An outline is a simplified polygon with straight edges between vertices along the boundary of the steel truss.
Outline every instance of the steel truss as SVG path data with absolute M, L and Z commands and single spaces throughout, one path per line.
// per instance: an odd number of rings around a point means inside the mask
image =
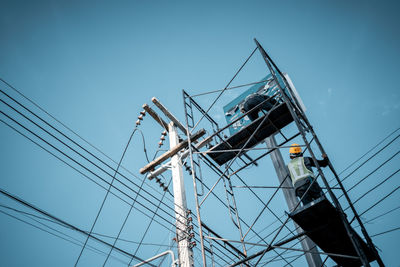
M 283 222 L 268 206 L 279 189 L 283 189 L 283 182 L 276 188 L 274 193 L 266 203 L 255 194 L 251 187 L 247 185 L 239 175 L 241 171 L 252 165 L 257 165 L 257 161 L 268 155 L 273 151 L 284 146 L 295 138 L 301 136 L 305 148 L 313 160 L 318 173 L 317 178 L 323 181 L 324 187 L 335 207 L 339 212 L 347 233 L 357 252 L 357 257 L 364 266 L 370 266 L 366 256 L 358 240 L 354 235 L 351 227 L 342 207 L 333 191 L 335 189 L 342 192 L 359 226 L 368 246 L 374 253 L 380 267 L 384 265 L 376 249 L 331 162 L 328 166 L 339 187 L 331 187 L 327 181 L 326 176 L 319 165 L 315 155 L 319 151 L 322 155 L 326 153 L 304 111 L 300 108 L 300 104 L 296 98 L 290 97 L 287 93 L 291 87 L 283 74 L 258 42 L 255 40 L 257 47 L 263 58 L 273 79 L 278 87 L 277 103 L 285 103 L 288 107 L 298 131 L 293 135 L 287 138 L 276 126 L 276 132 L 282 136 L 283 141 L 275 147 L 268 149 L 253 159 L 246 153 L 251 150 L 255 151 L 260 149 L 246 149 L 245 146 L 259 129 L 259 126 L 240 149 L 235 149 L 225 141 L 224 134 L 228 128 L 253 110 L 247 112 L 227 125 L 221 128 L 208 112 L 216 101 L 228 87 L 230 83 L 222 90 L 212 91 L 221 93 L 208 109 L 204 109 L 195 101 L 193 97 L 183 90 L 183 101 L 185 113 L 187 136 L 191 134 L 201 122 L 209 127 L 201 126 L 209 131 L 207 138 L 212 138 L 215 144 L 225 143 L 230 147 L 229 151 L 236 151 L 236 156 L 225 164 L 224 172 L 207 156 L 208 151 L 201 151 L 189 140 L 189 151 L 197 216 L 203 262 L 203 266 L 207 266 L 206 259 L 206 253 L 213 259 L 213 242 L 222 241 L 237 253 L 238 249 L 230 243 L 240 243 L 243 251 L 237 254 L 238 262 L 232 262 L 232 267 L 241 264 L 256 266 L 267 252 L 274 251 L 278 255 L 272 261 L 277 257 L 281 257 L 287 264 L 292 265 L 280 254 L 274 250 L 280 248 L 280 249 L 305 252 L 294 248 L 282 247 L 282 245 L 299 238 L 306 233 L 296 234 L 285 225 L 291 219 L 287 217 Z M 213 195 L 221 201 L 212 191 L 222 179 L 228 203 L 224 205 L 228 210 L 233 223 L 237 229 L 240 239 L 239 241 L 228 240 L 216 235 L 212 237 L 208 227 L 204 230 L 200 212 L 209 196 Z M 251 226 L 240 217 L 236 204 L 233 188 L 241 187 L 232 185 L 232 177 L 236 178 L 265 206 Z M 272 240 L 268 242 L 252 229 L 254 225 L 265 209 L 269 210 L 281 223 Z M 220 177 L 212 187 L 205 186 L 208 191 L 200 201 L 196 183 L 205 184 L 196 172 L 201 172 L 200 161 Z M 268 247 L 250 256 L 247 255 L 246 245 L 254 244 L 244 240 L 249 232 L 254 233 L 265 244 L 257 244 Z M 288 229 L 292 237 L 280 242 L 274 242 L 283 228 Z M 234 162 L 239 162 L 240 166 L 234 170 L 232 166 Z M 242 225 L 248 228 L 244 235 Z M 312 143 L 317 146 L 316 152 L 312 147 Z M 257 259 L 256 264 L 249 262 L 253 259 Z M 284 83 L 279 83 L 278 74 Z M 355 257 L 348 255 L 338 255 L 344 257 Z M 268 120 L 268 116 L 264 116 L 263 120 Z M 300 201 L 295 208 L 295 210 L 299 207 Z M 208 247 L 204 244 L 207 239 Z M 194 118 L 198 114 L 201 118 Z M 206 93 L 193 96 L 205 95 Z M 242 86 L 235 86 L 236 89 Z M 253 51 L 250 57 L 255 53 Z M 222 153 L 227 151 L 218 151 Z

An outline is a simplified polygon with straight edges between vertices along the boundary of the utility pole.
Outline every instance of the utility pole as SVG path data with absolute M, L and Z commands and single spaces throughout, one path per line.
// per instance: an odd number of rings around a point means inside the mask
M 270 149 L 277 148 L 270 153 L 272 161 L 278 177 L 279 181 L 282 185 L 283 189 L 283 193 L 285 198 L 290 212 L 292 212 L 297 204 L 298 200 L 293 189 L 287 189 L 292 187 L 291 180 L 286 166 L 281 153 L 277 146 L 274 134 L 266 139 L 267 148 Z M 322 267 L 322 261 L 319 254 L 314 242 L 306 236 L 301 239 L 301 243 L 303 250 L 311 252 L 305 254 L 309 267 Z M 298 233 L 304 232 L 295 222 L 294 224 Z
M 178 255 L 181 267 L 190 267 L 194 266 L 193 253 L 188 237 L 189 233 L 188 227 L 187 212 L 187 204 L 184 184 L 182 162 L 178 153 L 171 157 L 171 165 L 173 186 L 174 198 L 176 221 L 176 227 L 178 250 Z M 168 125 L 169 133 L 170 147 L 171 149 L 178 145 L 179 141 L 176 125 L 171 121 Z
M 166 152 L 139 170 L 141 174 L 149 173 L 147 179 L 151 180 L 170 168 L 172 172 L 172 177 L 175 215 L 176 221 L 176 238 L 179 262 L 179 267 L 190 267 L 194 266 L 193 252 L 192 248 L 196 242 L 189 242 L 195 234 L 190 230 L 194 228 L 191 224 L 190 212 L 187 208 L 187 203 L 183 175 L 182 158 L 187 157 L 189 153 L 180 153 L 188 146 L 190 146 L 190 142 L 196 140 L 205 134 L 205 130 L 202 129 L 191 135 L 185 140 L 179 141 L 180 139 L 177 130 L 179 129 L 186 134 L 186 128 L 179 122 L 177 118 L 173 115 L 153 96 L 152 101 L 164 114 L 171 121 L 167 124 L 151 107 L 146 104 L 143 105 L 143 109 L 163 128 L 169 132 L 170 150 Z M 212 139 L 206 139 L 199 143 L 197 147 L 201 147 L 207 144 Z M 170 162 L 162 165 L 156 170 L 153 168 L 170 158 Z M 159 185 L 164 187 L 163 182 Z M 155 179 L 159 183 L 160 179 Z

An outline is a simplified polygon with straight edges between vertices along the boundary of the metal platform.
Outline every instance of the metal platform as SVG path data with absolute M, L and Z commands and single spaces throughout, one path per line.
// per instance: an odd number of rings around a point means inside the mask
M 314 241 L 317 246 L 326 253 L 345 255 L 357 257 L 357 253 L 347 233 L 339 213 L 329 201 L 324 197 L 323 197 L 300 208 L 289 215 L 306 233 L 307 236 Z M 362 266 L 361 261 L 358 259 L 329 255 L 339 266 Z M 369 262 L 376 260 L 373 252 L 354 230 L 352 228 L 353 235 L 355 235 L 359 242 Z
M 256 120 L 225 140 L 211 148 L 208 154 L 217 164 L 221 165 L 233 158 L 240 152 L 237 151 L 226 151 L 232 149 L 240 149 L 246 144 L 244 148 L 251 148 L 278 131 L 293 121 L 293 119 L 287 106 L 285 103 L 281 103 L 269 112 L 267 115 L 257 118 Z M 258 130 L 247 144 L 246 143 L 250 137 L 261 123 L 263 123 Z M 264 116 L 268 118 L 263 122 Z

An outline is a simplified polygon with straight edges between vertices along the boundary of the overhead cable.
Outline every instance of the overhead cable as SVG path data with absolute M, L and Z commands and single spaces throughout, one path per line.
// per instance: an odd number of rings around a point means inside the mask
M 4 189 L 0 188 L 0 194 L 2 194 L 7 197 L 25 206 L 38 212 L 39 213 L 44 215 L 67 226 L 72 229 L 89 237 L 105 245 L 110 246 L 112 245 L 109 243 L 92 235 L 90 235 L 81 229 L 47 212 L 20 198 L 5 191 Z M 126 255 L 130 257 L 133 256 L 133 255 L 120 248 L 116 248 L 119 252 Z M 133 257 L 139 261 L 143 261 L 144 260 L 136 256 Z
M 82 175 L 86 178 L 93 182 L 97 185 L 101 187 L 102 189 L 107 190 L 107 188 L 102 185 L 94 180 L 90 177 L 73 166 L 56 155 L 35 141 L 18 130 L 6 122 L 1 119 L 0 120 L 0 121 L 15 131 L 47 152 L 56 158 Z M 113 192 L 109 192 L 119 199 L 125 203 L 129 205 L 130 205 L 130 203 Z M 124 192 L 115 187 L 117 191 L 118 191 L 125 195 L 129 198 L 132 198 Z M 150 216 L 139 209 L 136 209 L 144 215 L 150 218 L 152 218 Z M 169 228 L 161 223 L 157 221 L 156 222 L 163 227 L 168 230 Z M 100 179 L 105 183 L 108 184 L 108 182 L 101 177 L 97 176 Z M 150 211 L 151 211 L 148 207 L 140 203 L 139 202 L 140 205 Z
M 121 193 L 128 197 L 128 198 L 133 199 L 132 197 L 125 192 L 111 184 L 111 183 L 107 181 L 103 178 L 86 167 L 82 164 L 65 153 L 36 134 L 6 114 L 4 112 L 0 111 L 0 113 L 4 115 L 32 134 L 62 154 L 84 169 L 100 179 L 107 184 L 111 186 Z M 136 193 L 136 191 L 126 185 L 119 180 L 115 179 L 116 180 L 129 189 Z M 141 202 L 136 202 L 139 204 L 144 208 L 150 211 L 151 211 L 146 205 L 139 203 Z M 163 217 L 162 217 L 158 214 L 157 214 L 160 218 L 166 221 L 168 223 L 172 223 Z M 145 200 L 149 201 L 150 204 L 154 204 L 151 202 L 146 198 L 142 196 Z M 167 213 L 166 212 L 167 215 L 172 216 L 171 214 Z M 4 121 L 0 119 L 3 123 L 5 123 Z
M 69 127 L 43 108 L 38 104 L 24 94 L 14 86 L 0 77 L 0 81 L 1 81 L 18 94 L 37 108 L 61 125 L 80 139 L 86 143 L 104 156 L 116 164 L 119 163 L 113 159 L 91 143 Z M 120 167 L 129 173 L 136 178 L 139 179 L 136 175 L 127 169 L 123 166 Z M 147 186 L 149 186 L 158 193 L 160 193 L 150 185 Z M 169 199 L 169 200 L 173 202 L 173 201 Z
M 67 236 L 70 238 L 76 240 L 74 241 L 66 238 L 56 233 L 51 232 L 39 226 L 33 224 L 27 221 L 17 217 L 7 212 L 0 210 L 0 214 L 1 213 L 12 218 L 21 222 L 37 229 L 46 233 L 54 236 L 68 242 L 78 246 L 80 247 L 84 243 L 77 240 L 75 238 L 71 237 L 64 233 L 60 233 Z M 88 246 L 88 249 L 94 252 L 102 255 L 106 255 L 106 253 L 92 246 Z M 126 262 L 116 257 L 113 258 L 125 264 L 126 264 Z
M 387 194 L 379 200 L 376 202 L 371 206 L 362 212 L 359 216 L 361 216 L 370 210 L 375 207 L 379 204 L 384 200 L 394 193 L 399 189 L 400 189 L 400 186 L 397 186 L 396 188 L 391 191 L 391 192 Z
M 116 180 L 120 183 L 133 191 L 135 191 L 129 187 L 114 176 L 89 159 L 73 148 L 48 131 L 35 122 L 7 103 L 0 99 L 0 101 L 4 103 L 15 111 L 29 121 L 38 127 L 52 137 L 77 154 L 109 176 Z M 94 157 L 111 169 L 117 174 L 124 178 L 129 182 L 133 184 L 138 187 L 140 186 L 130 180 L 124 175 L 117 170 L 113 168 L 93 155 Z M 156 199 L 158 199 L 157 198 L 146 190 L 143 189 L 144 192 Z M 2 112 L 0 113 L 2 113 L 11 119 L 11 117 Z M 168 206 L 166 207 L 170 208 L 173 212 L 173 209 Z

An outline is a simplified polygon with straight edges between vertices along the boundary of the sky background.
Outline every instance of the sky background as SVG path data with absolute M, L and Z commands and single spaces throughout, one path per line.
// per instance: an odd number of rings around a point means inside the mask
M 283 72 L 288 72 L 307 108 L 307 115 L 337 171 L 341 171 L 400 126 L 400 95 L 398 82 L 400 35 L 399 5 L 397 1 L 8 1 L 0 0 L 0 76 L 80 135 L 116 161 L 120 158 L 143 104 L 155 96 L 184 123 L 182 88 L 193 95 L 223 88 L 255 47 L 253 38 L 257 38 Z M 0 187 L 83 229 L 90 229 L 104 196 L 105 191 L 2 123 L 0 127 L 1 169 Z M 80 247 L 43 232 L 2 213 L 0 217 L 0 253 L 3 266 L 72 266 L 80 253 Z M 129 207 L 112 195 L 107 201 L 95 229 L 99 233 L 116 236 Z M 204 208 L 203 219 L 224 236 L 238 241 L 238 233 L 233 231 L 228 212 L 211 200 Z M 400 231 L 373 237 L 387 266 L 399 266 L 397 254 L 400 243 Z M 259 166 L 245 170 L 243 176 L 250 185 L 276 185 L 278 180 L 268 157 L 259 162 Z M 124 166 L 137 176 L 135 182 L 140 184 L 142 178 L 138 170 L 146 164 L 140 132 L 134 136 L 123 162 Z M 348 194 L 354 200 L 397 170 L 400 162 L 398 156 L 394 158 Z M 384 152 L 375 157 L 346 181 L 345 186 L 349 188 L 399 150 L 399 141 L 395 140 Z M 266 67 L 257 51 L 232 85 L 257 81 L 266 75 Z M 400 185 L 398 173 L 355 205 L 360 213 Z M 240 214 L 251 224 L 262 207 L 259 202 L 240 189 L 235 189 Z M 128 240 L 139 241 L 150 219 L 134 209 L 122 236 Z M 162 129 L 147 115 L 140 127 L 150 156 L 154 156 Z M 398 209 L 366 226 L 371 235 L 399 227 L 400 213 Z M 378 206 L 362 216 L 365 221 L 397 207 L 400 193 L 395 192 Z M 174 235 L 155 223 L 144 242 L 168 245 Z M 227 91 L 209 112 L 223 126 L 224 122 L 222 107 L 245 89 Z M 0 89 L 18 99 L 83 144 L 79 139 L 2 83 Z M 78 266 L 97 266 L 103 263 L 104 257 L 86 249 Z M 141 247 L 136 256 L 146 259 L 167 248 L 147 245 Z M 189 207 L 194 210 L 192 178 L 185 173 L 185 182 Z M 283 199 L 281 194 L 270 204 L 280 217 L 284 214 Z M 266 212 L 257 224 L 259 232 L 276 218 Z M 163 193 L 154 181 L 146 181 L 146 188 L 159 199 Z M 196 98 L 205 110 L 215 98 L 216 93 Z M 31 212 L 2 196 L 0 204 Z M 136 244 L 121 241 L 120 246 L 132 252 L 136 249 Z M 266 201 L 272 193 L 267 190 L 257 190 L 260 197 Z M 1 210 L 33 223 L 30 219 L 3 207 Z M 218 177 L 206 173 L 206 184 L 213 185 Z M 90 240 L 89 245 L 108 252 L 107 248 Z M 15 114 L 1 102 L 1 110 L 17 118 Z M 111 259 L 106 266 L 123 266 L 121 262 Z M 215 191 L 225 200 L 223 187 L 219 184 Z M 61 228 L 82 242 L 83 236 Z M 292 266 L 304 266 L 304 259 L 299 259 Z M 88 145 L 83 145 L 104 159 L 108 160 Z M 288 160 L 287 149 L 282 149 L 283 157 Z M 195 249 L 195 259 L 200 259 L 200 251 Z M 292 124 L 286 129 L 289 133 L 295 131 Z M 270 266 L 284 266 L 281 261 Z M 253 248 L 250 254 L 257 252 L 261 248 Z M 125 258 L 116 252 L 115 257 Z

